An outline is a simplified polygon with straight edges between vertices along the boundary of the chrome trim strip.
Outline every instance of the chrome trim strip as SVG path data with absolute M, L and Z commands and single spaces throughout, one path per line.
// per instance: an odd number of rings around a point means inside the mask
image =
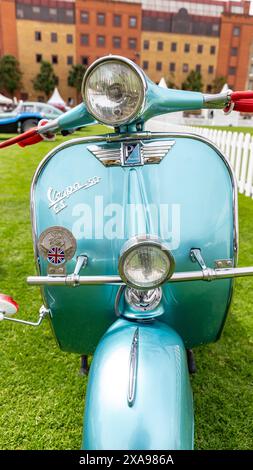
M 97 136 L 72 139 L 57 146 L 46 155 L 37 168 L 32 181 L 30 194 L 31 206 L 31 212 L 32 234 L 33 238 L 35 261 L 38 274 L 40 272 L 38 260 L 37 239 L 37 233 L 35 211 L 36 211 L 34 198 L 35 192 L 35 188 L 39 175 L 48 161 L 61 150 L 76 145 L 97 142 L 125 142 L 133 140 L 143 140 L 165 138 L 188 138 L 195 139 L 204 143 L 205 143 L 215 150 L 225 164 L 229 172 L 231 179 L 233 190 L 233 207 L 234 229 L 234 237 L 233 244 L 235 259 L 234 265 L 236 266 L 237 262 L 239 244 L 238 243 L 238 210 L 237 199 L 238 201 L 237 184 L 235 175 L 230 163 L 222 153 L 218 147 L 209 140 L 197 134 L 174 132 L 175 133 L 161 132 L 154 132 L 144 131 L 144 132 L 125 134 L 106 134 Z
M 79 276 L 70 275 L 66 276 L 33 276 L 27 277 L 27 283 L 34 286 L 41 285 L 63 285 L 75 287 L 75 286 L 88 285 L 110 284 L 114 285 L 119 284 L 125 284 L 121 277 L 117 275 L 93 276 Z M 242 277 L 253 276 L 253 266 L 248 267 L 215 269 L 211 268 L 207 268 L 202 271 L 198 271 L 178 272 L 173 274 L 166 282 L 170 283 L 173 282 L 198 281 L 209 281 L 221 279 L 230 279 L 238 277 Z
M 130 352 L 129 369 L 129 376 L 128 391 L 127 398 L 128 406 L 131 407 L 133 406 L 136 394 L 137 382 L 137 375 L 138 361 L 139 339 L 139 328 L 136 328 L 133 338 Z

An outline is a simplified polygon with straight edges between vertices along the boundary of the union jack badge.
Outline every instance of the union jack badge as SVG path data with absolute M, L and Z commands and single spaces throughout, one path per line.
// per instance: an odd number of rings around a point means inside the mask
M 54 265 L 59 265 L 65 262 L 65 255 L 64 250 L 58 247 L 52 247 L 48 252 L 47 258 L 48 262 Z

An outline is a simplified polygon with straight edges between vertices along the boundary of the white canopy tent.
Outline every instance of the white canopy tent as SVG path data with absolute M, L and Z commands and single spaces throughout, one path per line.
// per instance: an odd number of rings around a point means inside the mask
M 4 96 L 5 95 L 0 94 L 0 105 L 6 105 L 11 104 L 13 103 L 12 99 L 9 98 Z
M 48 101 L 48 104 L 55 105 L 63 106 L 65 107 L 66 105 L 65 101 L 64 101 L 59 92 L 56 86 L 52 95 Z
M 162 77 L 159 83 L 159 86 L 163 88 L 168 88 L 165 80 L 164 77 Z

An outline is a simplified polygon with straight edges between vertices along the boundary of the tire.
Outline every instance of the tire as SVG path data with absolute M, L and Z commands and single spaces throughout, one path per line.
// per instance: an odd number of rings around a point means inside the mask
M 22 124 L 21 128 L 22 132 L 26 132 L 27 131 L 33 127 L 37 126 L 38 122 L 38 120 L 36 119 L 26 119 L 26 120 L 22 122 Z

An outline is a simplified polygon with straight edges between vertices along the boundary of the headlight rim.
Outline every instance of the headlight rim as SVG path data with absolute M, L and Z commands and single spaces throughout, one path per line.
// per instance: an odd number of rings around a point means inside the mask
M 175 261 L 174 257 L 172 253 L 168 248 L 165 242 L 162 241 L 159 237 L 148 235 L 140 235 L 132 238 L 127 241 L 123 246 L 120 252 L 119 260 L 118 265 L 118 270 L 123 282 L 128 286 L 138 290 L 148 290 L 160 287 L 171 278 L 175 270 Z M 170 267 L 166 277 L 160 282 L 155 283 L 150 286 L 138 286 L 130 281 L 125 275 L 124 270 L 124 263 L 127 256 L 137 247 L 146 246 L 146 245 L 153 246 L 160 249 L 165 253 L 169 261 L 169 265 Z
M 88 111 L 97 121 L 109 126 L 118 127 L 123 126 L 129 123 L 130 124 L 136 121 L 143 112 L 146 102 L 146 98 L 148 86 L 146 77 L 143 71 L 139 66 L 129 59 L 121 56 L 115 55 L 109 55 L 100 58 L 95 61 L 89 66 L 84 75 L 81 88 L 81 93 L 83 101 Z M 121 62 L 126 64 L 137 74 L 141 81 L 142 85 L 141 92 L 142 90 L 142 102 L 137 111 L 129 118 L 119 123 L 119 119 L 115 119 L 115 123 L 110 123 L 97 118 L 92 111 L 86 98 L 86 84 L 89 77 L 96 67 L 102 63 L 108 62 L 109 61 L 116 61 Z

